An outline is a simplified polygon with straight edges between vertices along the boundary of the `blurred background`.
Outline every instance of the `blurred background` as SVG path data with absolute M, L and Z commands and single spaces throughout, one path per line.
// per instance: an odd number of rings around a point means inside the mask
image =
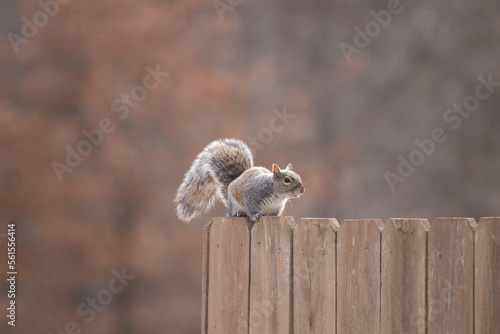
M 424 1 L 341 0 L 291 1 L 231 0 L 139 1 L 19 0 L 0 3 L 0 254 L 6 254 L 7 223 L 17 222 L 17 327 L 7 326 L 5 315 L 0 316 L 0 333 L 71 333 L 78 327 L 82 333 L 199 333 L 201 320 L 201 285 L 202 229 L 212 216 L 226 213 L 222 206 L 187 225 L 177 220 L 173 201 L 176 189 L 194 158 L 211 140 L 234 136 L 249 143 L 254 151 L 256 164 L 270 168 L 272 162 L 284 167 L 290 161 L 305 182 L 306 194 L 288 205 L 284 214 L 299 217 L 370 218 L 460 216 L 473 217 L 500 216 L 500 109 L 500 15 L 500 2 L 465 0 Z M 4 311 L 8 301 L 6 281 L 0 284 L 0 306 Z M 437 128 L 441 142 L 428 142 Z M 414 141 L 426 142 L 426 154 Z

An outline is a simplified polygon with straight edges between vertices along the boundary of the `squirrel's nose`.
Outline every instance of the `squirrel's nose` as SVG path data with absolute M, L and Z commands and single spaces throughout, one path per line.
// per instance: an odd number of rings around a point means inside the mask
M 306 190 L 305 189 L 303 186 L 299 189 L 300 191 L 300 193 L 302 193 Z

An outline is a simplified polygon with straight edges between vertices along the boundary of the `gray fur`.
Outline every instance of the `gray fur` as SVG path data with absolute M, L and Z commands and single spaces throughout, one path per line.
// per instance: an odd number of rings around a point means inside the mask
M 281 215 L 288 199 L 300 196 L 304 190 L 300 176 L 289 169 L 281 170 L 277 167 L 279 171 L 277 177 L 269 170 L 263 167 L 253 167 L 245 172 L 230 184 L 228 190 L 229 194 L 228 203 L 228 216 L 246 216 L 254 221 L 264 215 L 273 216 L 277 216 Z M 283 184 L 284 177 L 289 177 L 291 181 L 290 184 Z M 239 192 L 244 194 L 240 200 L 236 196 Z
M 222 139 L 210 143 L 198 156 L 185 176 L 183 181 L 178 190 L 176 198 L 178 218 L 187 222 L 199 216 L 213 207 L 217 199 L 221 200 L 228 209 L 227 216 L 240 217 L 245 216 L 254 221 L 263 215 L 277 216 L 281 215 L 288 199 L 298 197 L 303 193 L 304 189 L 300 176 L 292 170 L 292 164 L 288 165 L 286 169 L 282 170 L 276 165 L 272 165 L 274 173 L 263 167 L 253 167 L 253 159 L 250 150 L 247 145 L 237 139 Z
M 189 170 L 185 175 L 183 182 L 178 189 L 175 201 L 177 204 L 177 215 L 179 219 L 188 222 L 206 212 L 210 210 L 215 204 L 218 198 L 227 206 L 227 188 L 231 182 L 239 176 L 247 169 L 253 167 L 253 158 L 250 150 L 246 144 L 241 141 L 234 139 L 222 139 L 213 142 L 206 146 L 203 151 L 199 154 Z

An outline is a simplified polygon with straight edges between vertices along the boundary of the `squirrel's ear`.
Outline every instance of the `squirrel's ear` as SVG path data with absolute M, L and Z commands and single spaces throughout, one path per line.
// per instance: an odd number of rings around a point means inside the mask
M 289 163 L 286 168 L 287 170 L 292 171 L 293 171 L 293 165 L 290 163 Z
M 278 178 L 281 172 L 281 171 L 278 165 L 277 164 L 273 164 L 272 168 L 272 172 L 273 172 L 275 178 Z

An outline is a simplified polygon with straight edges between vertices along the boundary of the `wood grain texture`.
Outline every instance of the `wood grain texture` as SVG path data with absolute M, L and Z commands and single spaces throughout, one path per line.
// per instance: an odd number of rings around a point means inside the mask
M 293 314 L 294 333 L 309 334 L 335 333 L 336 321 L 336 233 L 340 227 L 336 219 L 318 219 L 302 218 L 294 230 L 293 241 Z
M 381 220 L 345 220 L 339 228 L 335 219 L 303 219 L 295 226 L 292 217 L 263 217 L 250 229 L 245 218 L 214 218 L 204 229 L 202 296 L 202 334 L 277 334 L 285 333 L 306 334 L 319 333 L 348 334 L 353 333 L 484 334 L 500 334 L 500 217 L 480 219 L 479 227 L 471 218 L 436 218 L 430 228 L 426 219 L 391 219 L 384 228 Z
M 425 334 L 425 327 L 426 305 L 425 301 L 426 287 L 426 251 L 427 233 L 430 227 L 429 222 L 425 219 L 390 219 L 382 233 L 381 305 L 381 333 Z
M 215 218 L 206 224 L 203 230 L 203 248 L 202 271 L 202 314 L 201 333 L 206 334 L 207 332 L 208 316 L 207 318 L 208 300 L 208 284 L 209 274 L 208 270 L 209 262 L 209 251 L 210 229 L 212 224 Z
M 337 334 L 367 333 L 380 334 L 380 268 L 381 232 L 383 225 L 382 220 L 345 220 L 340 227 L 337 239 Z
M 428 235 L 428 330 L 428 334 L 440 334 L 444 333 L 467 334 L 473 333 L 473 309 L 474 253 L 474 236 L 476 225 L 474 219 L 466 218 L 436 218 L 433 223 Z
M 475 333 L 483 333 L 487 334 L 500 333 L 500 217 L 494 218 L 482 218 L 479 222 L 477 229 L 475 257 Z
M 251 268 L 249 334 L 292 333 L 291 319 L 292 311 L 291 287 L 292 269 L 292 236 L 294 221 L 292 217 L 261 217 L 254 225 L 251 231 Z
M 209 229 L 208 236 L 208 278 L 205 284 L 208 291 L 206 316 L 207 320 L 206 330 L 208 334 L 231 333 L 239 334 L 248 333 L 249 278 L 250 240 L 250 234 L 246 219 L 242 218 L 229 218 L 223 217 L 214 219 Z

